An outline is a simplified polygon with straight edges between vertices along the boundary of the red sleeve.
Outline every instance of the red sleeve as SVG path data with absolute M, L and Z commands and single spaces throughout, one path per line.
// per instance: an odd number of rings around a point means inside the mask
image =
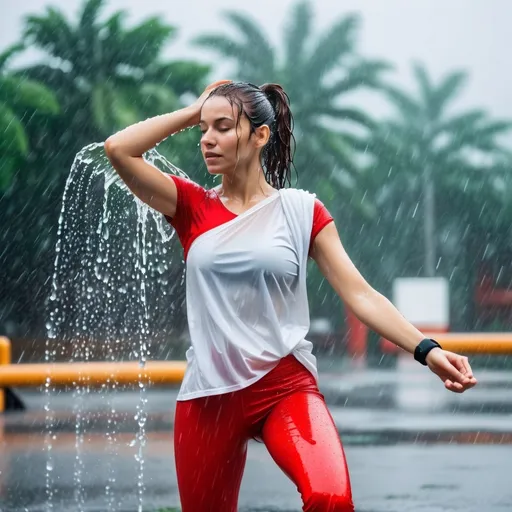
M 315 199 L 314 207 L 313 222 L 310 243 L 310 251 L 315 238 L 319 232 L 328 224 L 333 221 L 333 218 L 327 209 L 321 201 L 317 199 Z
M 197 205 L 205 198 L 206 190 L 198 184 L 188 179 L 178 176 L 167 174 L 168 177 L 174 181 L 177 189 L 177 198 L 176 211 L 173 217 L 166 216 L 167 221 L 174 227 L 179 238 L 185 248 L 187 239 L 191 236 L 191 228 L 197 220 L 195 215 L 198 211 Z

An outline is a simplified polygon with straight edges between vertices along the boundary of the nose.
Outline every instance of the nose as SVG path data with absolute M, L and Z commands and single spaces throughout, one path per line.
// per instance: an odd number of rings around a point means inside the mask
M 216 143 L 214 139 L 210 130 L 208 130 L 202 134 L 201 140 L 201 144 L 208 148 L 214 147 Z

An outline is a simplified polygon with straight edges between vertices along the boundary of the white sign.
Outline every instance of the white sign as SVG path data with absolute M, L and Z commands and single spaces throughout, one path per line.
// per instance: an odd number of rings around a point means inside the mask
M 395 305 L 407 320 L 420 329 L 449 330 L 449 286 L 448 281 L 444 278 L 397 278 L 393 284 L 393 301 Z

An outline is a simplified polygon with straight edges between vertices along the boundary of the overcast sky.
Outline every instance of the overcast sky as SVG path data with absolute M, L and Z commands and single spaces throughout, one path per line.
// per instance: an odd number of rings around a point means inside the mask
M 470 71 L 470 80 L 457 106 L 461 108 L 486 107 L 495 116 L 512 118 L 512 85 L 509 53 L 512 46 L 512 1 L 506 0 L 314 0 L 316 30 L 320 31 L 331 24 L 335 19 L 349 12 L 359 12 L 362 16 L 362 27 L 360 32 L 359 53 L 366 56 L 384 58 L 395 64 L 396 69 L 392 76 L 396 82 L 406 88 L 412 85 L 410 64 L 415 61 L 425 62 L 433 77 L 438 78 L 448 71 L 462 68 Z M 195 35 L 209 31 L 226 31 L 229 27 L 222 19 L 222 10 L 234 9 L 248 13 L 265 27 L 271 40 L 278 44 L 291 7 L 295 2 L 291 0 L 257 0 L 242 2 L 235 0 L 111 0 L 107 3 L 106 14 L 122 8 L 130 12 L 129 22 L 139 21 L 147 16 L 157 14 L 179 28 L 179 37 L 165 52 L 171 58 L 192 57 L 217 65 L 214 55 L 192 49 L 188 43 Z M 42 13 L 47 5 L 57 6 L 71 16 L 82 5 L 82 1 L 70 0 L 0 0 L 0 49 L 15 41 L 20 35 L 25 14 Z M 382 100 L 369 99 L 369 107 L 377 114 L 387 112 Z M 212 72 L 212 79 L 225 78 L 225 67 Z

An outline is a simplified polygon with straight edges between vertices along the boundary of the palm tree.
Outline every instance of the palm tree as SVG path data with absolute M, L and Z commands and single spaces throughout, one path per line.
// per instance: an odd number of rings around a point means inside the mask
M 374 132 L 369 146 L 377 157 L 373 166 L 382 172 L 372 173 L 372 182 L 369 187 L 377 189 L 388 211 L 393 210 L 389 204 L 402 205 L 409 198 L 415 198 L 411 204 L 411 208 L 417 209 L 416 201 L 421 202 L 423 211 L 423 271 L 426 276 L 435 276 L 438 259 L 436 248 L 436 218 L 436 197 L 443 200 L 443 209 L 454 204 L 449 198 L 466 190 L 468 182 L 485 181 L 492 171 L 494 159 L 504 151 L 498 143 L 498 137 L 512 126 L 509 122 L 491 120 L 483 110 L 473 110 L 452 115 L 450 111 L 452 102 L 456 99 L 467 79 L 466 72 L 454 72 L 447 75 L 436 86 L 423 65 L 414 65 L 414 72 L 418 87 L 418 95 L 412 95 L 392 86 L 387 87 L 386 91 L 398 114 L 395 118 L 383 123 Z M 445 213 L 444 218 L 460 218 L 460 211 L 452 210 L 450 216 Z
M 354 135 L 354 127 L 366 131 L 374 125 L 371 119 L 363 110 L 342 103 L 344 95 L 363 88 L 377 88 L 381 86 L 380 74 L 390 66 L 383 61 L 358 58 L 355 52 L 356 40 L 360 21 L 357 15 L 349 15 L 338 20 L 321 36 L 315 37 L 313 33 L 313 13 L 310 2 L 300 2 L 294 6 L 290 16 L 290 21 L 284 33 L 282 59 L 261 28 L 248 16 L 235 12 L 226 12 L 226 17 L 237 33 L 232 35 L 218 34 L 203 35 L 195 40 L 196 44 L 212 50 L 235 63 L 235 76 L 239 79 L 259 84 L 266 82 L 279 82 L 290 96 L 295 122 L 295 136 L 300 142 L 297 148 L 296 162 L 298 170 L 303 171 L 306 183 L 326 198 L 330 197 L 340 205 L 340 191 L 350 200 L 361 199 L 356 186 L 359 168 L 354 159 L 354 150 L 359 148 L 358 140 Z M 339 185 L 333 191 L 333 183 Z
M 74 140 L 80 135 L 81 142 L 91 142 L 150 114 L 160 113 L 178 107 L 180 95 L 186 92 L 199 93 L 203 86 L 209 67 L 186 61 L 164 63 L 160 60 L 164 45 L 175 36 L 175 29 L 165 23 L 158 17 L 152 17 L 132 28 L 126 28 L 124 21 L 126 11 L 118 11 L 104 21 L 99 18 L 105 0 L 86 0 L 77 22 L 73 24 L 57 9 L 49 7 L 43 16 L 31 15 L 26 20 L 25 40 L 32 45 L 45 51 L 49 58 L 48 62 L 28 68 L 24 72 L 42 81 L 55 90 L 62 102 L 66 118 L 58 123 L 67 123 L 60 143 L 65 144 Z
M 30 150 L 10 190 L 10 195 L 3 203 L 4 221 L 0 230 L 0 243 L 16 243 L 16 257 L 4 262 L 1 279 L 5 286 L 5 300 L 0 301 L 0 312 L 22 331 L 32 328 L 35 332 L 44 325 L 43 305 L 47 290 L 47 279 L 53 264 L 56 229 L 64 185 L 75 155 L 85 145 L 102 140 L 116 130 L 149 115 L 155 115 L 174 109 L 181 104 L 180 97 L 186 93 L 200 94 L 209 67 L 187 61 L 165 62 L 161 55 L 165 44 L 173 38 L 176 30 L 154 16 L 133 27 L 127 27 L 124 21 L 125 12 L 118 12 L 107 18 L 101 16 L 102 0 L 86 0 L 76 22 L 69 21 L 59 10 L 50 7 L 43 14 L 27 16 L 24 38 L 26 43 L 46 53 L 41 63 L 18 71 L 14 77 L 27 83 L 37 79 L 55 93 L 61 108 L 59 116 L 37 115 L 25 116 L 24 122 Z M 172 162 L 187 170 L 186 162 L 192 160 L 198 152 L 197 142 L 190 143 L 191 133 L 186 132 L 173 138 L 172 148 L 179 147 Z M 26 313 L 28 303 L 34 304 L 29 318 Z M 44 95 L 38 94 L 39 102 Z
M 13 176 L 22 161 L 27 157 L 29 150 L 29 143 L 24 124 L 25 118 L 29 118 L 36 113 L 47 115 L 55 114 L 60 110 L 54 94 L 42 84 L 7 71 L 7 65 L 10 58 L 23 49 L 23 45 L 17 44 L 8 48 L 0 54 L 0 131 L 2 135 L 0 139 L 0 152 L 2 156 L 2 164 L 0 172 L 0 191 L 5 191 L 11 182 Z

